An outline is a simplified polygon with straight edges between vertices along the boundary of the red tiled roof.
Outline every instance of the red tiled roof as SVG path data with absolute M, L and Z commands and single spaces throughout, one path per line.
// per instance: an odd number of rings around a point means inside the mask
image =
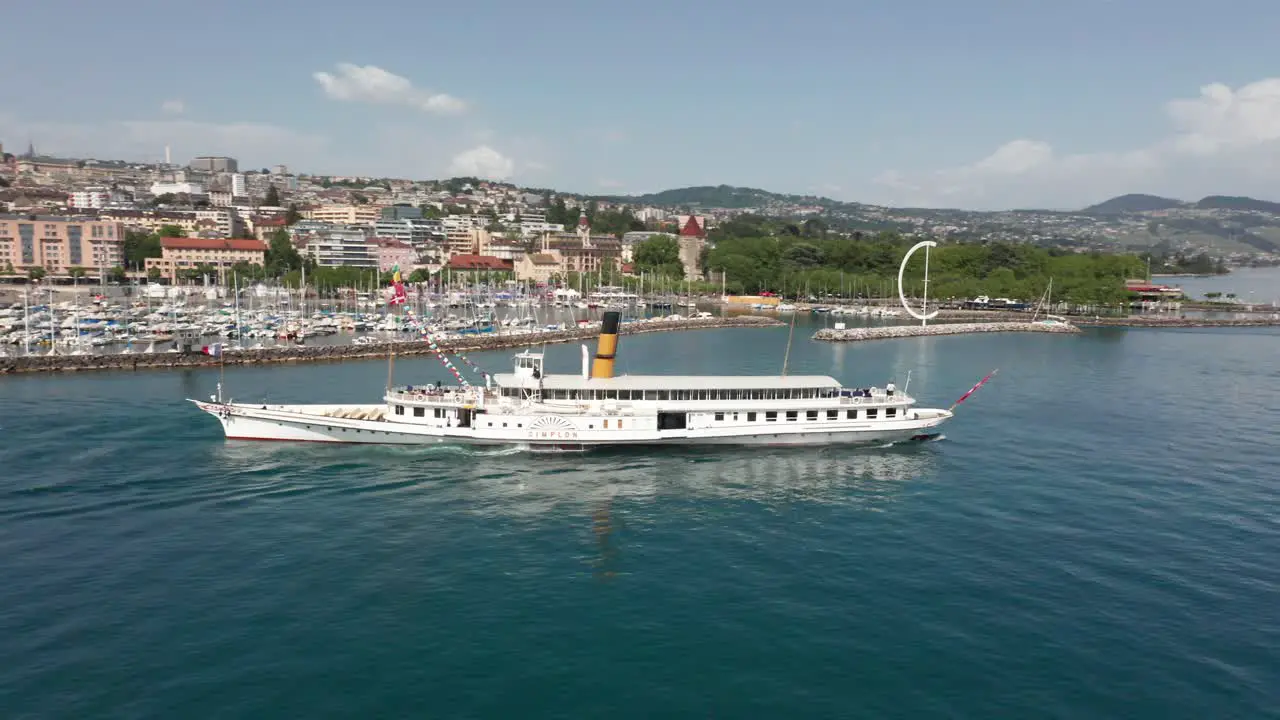
M 253 239 L 194 238 L 161 238 L 162 249 L 185 250 L 229 250 L 266 252 L 267 246 L 259 240 Z
M 513 270 L 513 261 L 495 257 L 471 254 L 459 254 L 450 258 L 448 264 L 449 268 L 457 270 L 480 270 L 509 271 Z
M 679 230 L 679 235 L 683 237 L 701 237 L 705 234 L 696 216 L 690 215 L 685 225 Z

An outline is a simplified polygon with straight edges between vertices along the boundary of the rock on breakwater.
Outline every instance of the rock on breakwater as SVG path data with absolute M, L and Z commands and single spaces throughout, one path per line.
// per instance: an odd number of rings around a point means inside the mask
M 279 363 L 338 361 L 342 360 L 384 358 L 393 350 L 398 357 L 434 354 L 426 340 L 358 345 L 295 346 L 227 352 L 220 358 L 194 353 L 157 352 L 153 353 L 11 357 L 0 358 L 0 374 L 105 370 L 135 370 L 189 368 L 228 365 L 247 365 Z M 542 331 L 520 334 L 493 334 L 452 337 L 437 340 L 437 346 L 444 352 L 474 352 L 578 341 L 595 337 L 599 330 L 599 322 L 587 326 L 554 331 Z M 643 321 L 623 323 L 620 329 L 623 335 L 668 331 L 742 327 L 770 327 L 782 324 L 779 320 L 756 316 L 725 317 Z
M 918 325 L 907 325 L 849 328 L 840 330 L 832 329 L 823 329 L 814 334 L 813 340 L 839 342 L 849 342 L 882 339 L 996 332 L 1036 332 L 1059 333 L 1080 333 L 1079 328 L 1069 324 L 1042 324 L 1027 322 L 986 322 L 982 323 L 949 323 L 924 326 Z

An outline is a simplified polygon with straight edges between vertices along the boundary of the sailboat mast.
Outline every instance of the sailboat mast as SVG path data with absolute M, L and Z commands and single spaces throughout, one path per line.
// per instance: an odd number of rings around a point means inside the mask
M 29 288 L 24 286 L 24 349 L 27 356 L 31 355 L 30 348 L 30 309 Z

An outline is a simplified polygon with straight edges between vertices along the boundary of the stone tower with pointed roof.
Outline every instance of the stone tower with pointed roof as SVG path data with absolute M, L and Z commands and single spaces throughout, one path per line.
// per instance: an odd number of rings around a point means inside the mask
M 700 262 L 701 253 L 706 244 L 705 220 L 695 215 L 678 217 L 677 224 L 679 228 L 678 235 L 679 257 L 684 269 L 685 279 L 691 281 L 699 280 L 702 276 Z
M 577 228 L 577 232 L 584 248 L 591 247 L 591 231 L 588 219 L 584 211 L 580 216 Z

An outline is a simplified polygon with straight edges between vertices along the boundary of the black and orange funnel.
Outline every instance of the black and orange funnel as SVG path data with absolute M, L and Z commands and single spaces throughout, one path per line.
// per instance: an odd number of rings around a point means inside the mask
M 592 378 L 613 378 L 614 362 L 617 348 L 620 317 L 620 313 L 616 311 L 609 311 L 604 313 L 602 320 L 600 333 L 591 373 Z

